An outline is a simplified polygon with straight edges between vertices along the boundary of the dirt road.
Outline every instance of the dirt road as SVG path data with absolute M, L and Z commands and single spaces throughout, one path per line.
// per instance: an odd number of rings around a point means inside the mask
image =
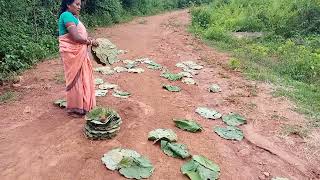
M 49 60 L 24 73 L 19 87 L 12 89 L 19 93 L 19 100 L 0 105 L 0 116 L 1 120 L 0 129 L 0 176 L 2 180 L 36 180 L 40 179 L 53 180 L 59 179 L 68 180 L 112 180 L 125 179 L 117 173 L 107 170 L 100 160 L 104 153 L 115 147 L 131 148 L 148 157 L 156 168 L 154 173 L 150 179 L 159 180 L 181 180 L 189 178 L 181 174 L 180 167 L 185 161 L 166 156 L 158 146 L 147 140 L 148 131 L 158 128 L 172 128 L 177 134 L 180 142 L 188 145 L 191 153 L 204 155 L 219 165 L 221 169 L 220 179 L 227 180 L 271 179 L 273 177 L 286 177 L 294 180 L 319 179 L 319 155 L 314 154 L 314 158 L 308 158 L 308 154 L 302 150 L 307 146 L 303 139 L 297 136 L 289 137 L 280 137 L 279 133 L 281 125 L 306 121 L 303 116 L 291 110 L 294 105 L 283 98 L 273 97 L 271 93 L 273 89 L 271 85 L 246 80 L 241 73 L 228 70 L 225 65 L 229 57 L 225 54 L 208 47 L 185 31 L 190 20 L 188 12 L 184 10 L 150 17 L 140 18 L 128 23 L 106 28 L 97 29 L 94 33 L 95 37 L 104 37 L 109 39 L 121 49 L 128 50 L 128 54 L 122 55 L 121 59 L 134 59 L 140 57 L 148 57 L 153 59 L 158 63 L 167 67 L 174 72 L 179 72 L 179 68 L 175 67 L 176 62 L 191 60 L 204 64 L 205 68 L 194 79 L 198 82 L 197 86 L 184 84 L 180 82 L 169 83 L 166 79 L 160 77 L 160 72 L 148 69 L 142 74 L 119 73 L 111 76 L 106 76 L 96 73 L 95 77 L 100 77 L 109 82 L 117 84 L 123 89 L 133 94 L 130 98 L 121 100 L 110 95 L 98 98 L 97 104 L 103 106 L 109 106 L 118 111 L 123 120 L 120 132 L 116 138 L 106 141 L 90 141 L 85 138 L 82 131 L 85 120 L 68 117 L 63 110 L 53 106 L 51 102 L 64 96 L 64 85 L 59 79 L 64 71 L 59 59 Z M 223 124 L 221 120 L 211 121 L 205 120 L 195 113 L 197 106 L 205 106 L 217 109 L 220 113 L 238 112 L 244 115 L 248 120 L 248 124 L 241 127 L 245 134 L 245 139 L 239 142 L 228 141 L 221 138 L 211 130 L 213 126 Z M 204 131 L 196 134 L 186 132 L 174 127 L 172 118 L 194 118 L 204 127 Z M 177 93 L 168 92 L 161 88 L 163 83 L 181 86 L 182 91 Z M 206 90 L 211 83 L 219 84 L 222 89 L 222 93 L 210 93 Z

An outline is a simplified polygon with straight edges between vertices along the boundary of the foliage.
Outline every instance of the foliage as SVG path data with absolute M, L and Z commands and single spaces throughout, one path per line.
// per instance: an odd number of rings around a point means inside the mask
M 10 80 L 14 76 L 26 69 L 31 67 L 36 63 L 42 60 L 58 53 L 58 43 L 57 38 L 58 32 L 57 23 L 60 4 L 61 0 L 20 0 L 10 1 L 0 0 L 0 19 L 1 23 L 0 32 L 0 84 L 4 81 Z M 209 0 L 121 0 L 82 0 L 82 8 L 81 19 L 87 27 L 91 27 L 109 25 L 127 20 L 133 15 L 149 15 L 168 10 L 185 7 L 193 4 L 197 4 L 209 2 Z

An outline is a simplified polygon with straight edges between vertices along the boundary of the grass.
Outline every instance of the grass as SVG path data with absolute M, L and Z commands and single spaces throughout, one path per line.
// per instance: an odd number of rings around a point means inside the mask
M 6 91 L 8 92 L 4 92 L 1 96 L 0 94 L 0 104 L 8 103 L 9 102 L 13 101 L 17 99 L 17 93 L 12 91 Z

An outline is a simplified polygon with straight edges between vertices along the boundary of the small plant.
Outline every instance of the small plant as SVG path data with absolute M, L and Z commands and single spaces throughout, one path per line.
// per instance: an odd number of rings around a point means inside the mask
M 241 64 L 240 60 L 236 58 L 230 58 L 228 62 L 228 65 L 230 69 L 234 70 L 238 70 L 240 68 Z

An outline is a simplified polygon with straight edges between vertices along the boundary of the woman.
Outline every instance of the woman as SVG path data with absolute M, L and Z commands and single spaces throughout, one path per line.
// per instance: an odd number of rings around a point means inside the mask
M 65 76 L 66 84 L 66 89 L 67 111 L 69 115 L 74 116 L 80 117 L 84 115 L 96 105 L 94 84 L 91 60 L 90 62 L 88 47 L 91 45 L 98 46 L 97 41 L 90 38 L 88 36 L 86 29 L 79 19 L 79 15 L 81 7 L 81 0 L 62 0 L 61 9 L 58 23 L 59 31 L 59 50 L 62 60 L 64 67 Z

